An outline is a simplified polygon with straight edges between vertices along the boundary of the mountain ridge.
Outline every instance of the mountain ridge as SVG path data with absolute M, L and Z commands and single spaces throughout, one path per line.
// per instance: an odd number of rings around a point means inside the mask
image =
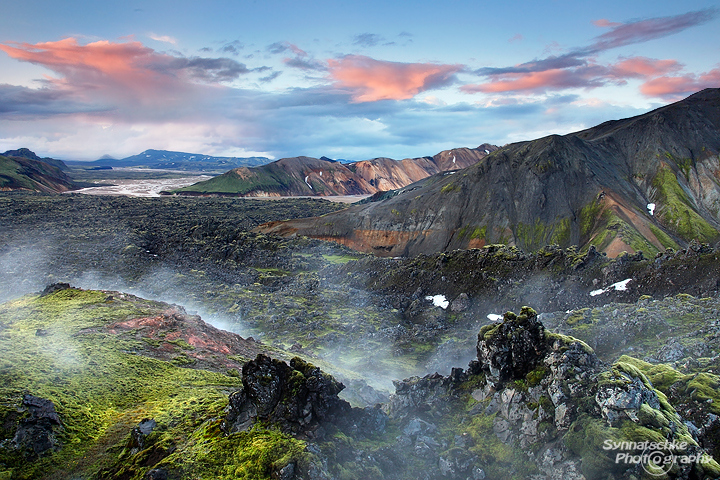
M 58 193 L 80 188 L 65 174 L 63 170 L 67 170 L 67 166 L 62 161 L 50 158 L 41 158 L 27 148 L 22 148 L 17 150 L 9 150 L 0 156 L 0 190 L 6 191 L 17 190 L 22 190 L 51 193 Z
M 401 188 L 440 172 L 464 168 L 477 162 L 499 147 L 487 144 L 475 148 L 459 148 L 443 151 L 431 157 L 422 157 L 399 160 L 381 157 L 344 164 L 324 157 L 319 159 L 304 156 L 284 158 L 268 164 L 254 168 L 240 167 L 212 179 L 170 192 L 182 195 L 226 195 L 249 196 L 354 195 L 369 194 Z
M 261 165 L 271 161 L 265 157 L 218 157 L 200 154 L 164 150 L 148 149 L 138 154 L 118 159 L 113 158 L 106 155 L 97 160 L 88 162 L 84 161 L 67 161 L 69 165 L 75 166 L 110 167 L 146 167 L 152 169 L 169 169 L 193 171 L 222 172 L 230 168 Z
M 632 118 L 606 122 L 595 127 L 565 135 L 553 135 L 530 141 L 509 144 L 493 152 L 481 161 L 453 175 L 437 175 L 391 198 L 358 206 L 317 219 L 302 219 L 259 226 L 259 231 L 284 235 L 298 234 L 340 242 L 355 249 L 387 256 L 405 256 L 501 243 L 515 245 L 526 250 L 535 250 L 547 244 L 576 245 L 586 250 L 591 244 L 612 257 L 624 251 L 653 253 L 684 245 L 694 238 L 704 243 L 720 240 L 720 89 L 707 89 L 681 101 Z

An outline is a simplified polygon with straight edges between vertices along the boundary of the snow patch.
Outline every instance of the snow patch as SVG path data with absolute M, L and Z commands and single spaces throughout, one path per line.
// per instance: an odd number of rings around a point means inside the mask
M 445 309 L 449 306 L 449 302 L 446 298 L 445 295 L 435 295 L 433 296 L 426 296 L 425 299 L 429 301 L 432 301 L 434 306 L 438 306 L 444 309 Z
M 489 320 L 494 321 L 492 322 L 498 321 L 503 319 L 503 315 L 493 314 L 488 314 L 487 317 Z
M 309 176 L 306 176 L 305 178 L 305 182 L 308 186 L 309 187 L 312 189 L 314 188 L 308 183 Z
M 600 289 L 596 290 L 590 292 L 590 296 L 596 296 L 607 292 L 611 290 L 622 291 L 627 291 L 627 284 L 633 279 L 625 279 L 625 280 L 615 283 L 604 289 Z
M 488 149 L 486 149 L 484 150 L 486 154 L 489 154 L 490 153 Z
M 654 203 L 649 203 L 647 204 L 647 208 L 648 210 L 650 215 L 652 216 L 654 215 L 654 211 L 656 207 L 656 204 Z
M 457 163 L 456 162 L 456 158 L 457 157 L 453 156 L 453 164 Z

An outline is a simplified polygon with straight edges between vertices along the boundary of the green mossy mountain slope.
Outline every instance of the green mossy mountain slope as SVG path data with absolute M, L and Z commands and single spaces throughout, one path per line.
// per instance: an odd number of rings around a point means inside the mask
M 46 159 L 56 164 L 48 163 L 44 160 L 40 159 L 27 149 L 23 149 L 16 151 L 9 151 L 4 155 L 0 155 L 0 191 L 19 190 L 42 192 L 63 192 L 78 188 L 68 176 L 61 170 L 62 162 Z

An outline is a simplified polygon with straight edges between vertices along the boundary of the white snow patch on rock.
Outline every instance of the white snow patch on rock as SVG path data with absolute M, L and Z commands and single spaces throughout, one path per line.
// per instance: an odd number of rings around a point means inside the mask
M 449 306 L 449 302 L 446 298 L 445 295 L 435 295 L 433 296 L 426 296 L 425 299 L 429 301 L 432 301 L 434 306 L 438 306 L 444 309 L 445 309 Z
M 596 296 L 607 292 L 613 289 L 617 291 L 627 291 L 627 284 L 633 279 L 625 279 L 625 280 L 615 283 L 603 289 L 594 290 L 590 292 L 590 296 Z
M 647 206 L 647 208 L 651 216 L 655 215 L 654 214 L 654 211 L 656 207 L 656 204 L 654 203 L 648 203 Z

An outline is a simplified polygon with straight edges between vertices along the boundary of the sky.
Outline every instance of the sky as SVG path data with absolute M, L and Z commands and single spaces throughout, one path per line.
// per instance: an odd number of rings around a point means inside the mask
M 371 0 L 360 1 L 326 0 L 230 0 L 18 1 L 0 0 L 0 152 L 25 146 L 40 155 L 69 160 L 95 160 L 106 154 L 120 159 L 152 148 L 220 156 L 264 156 L 275 159 L 300 155 L 358 160 L 380 157 L 403 158 L 433 155 L 446 149 L 489 143 L 499 145 L 580 130 L 610 120 L 641 114 L 709 87 L 720 87 L 720 4 L 716 1 L 587 1 Z

